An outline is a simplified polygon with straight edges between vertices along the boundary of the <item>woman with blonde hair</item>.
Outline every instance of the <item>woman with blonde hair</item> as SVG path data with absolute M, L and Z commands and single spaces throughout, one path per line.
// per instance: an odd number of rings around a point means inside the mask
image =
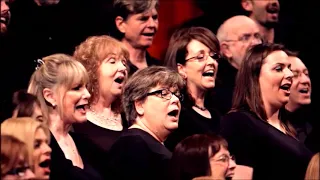
M 74 53 L 74 57 L 83 64 L 89 74 L 88 89 L 91 96 L 88 102 L 89 104 L 89 108 L 86 115 L 88 121 L 73 126 L 76 133 L 82 134 L 87 137 L 88 141 L 84 141 L 80 144 L 86 144 L 86 146 L 91 148 L 86 148 L 86 157 L 90 160 L 90 164 L 99 169 L 101 173 L 105 171 L 105 161 L 100 158 L 106 155 L 111 146 L 120 135 L 124 129 L 128 128 L 128 123 L 122 113 L 121 101 L 122 89 L 127 77 L 127 62 L 129 58 L 129 53 L 126 47 L 119 41 L 109 36 L 103 35 L 101 36 L 93 36 L 88 38 L 77 47 Z
M 44 118 L 48 121 L 48 125 L 51 133 L 51 139 L 50 146 L 52 150 L 51 172 L 50 179 L 100 179 L 100 175 L 83 160 L 78 147 L 81 143 L 80 137 L 69 132 L 72 125 L 76 123 L 82 123 L 86 121 L 86 110 L 90 96 L 90 94 L 86 87 L 88 80 L 88 75 L 86 70 L 83 65 L 68 55 L 62 54 L 55 54 L 46 57 L 39 61 L 39 66 L 32 76 L 29 83 L 28 92 L 37 96 L 39 101 Z
M 34 176 L 29 167 L 28 151 L 26 146 L 25 143 L 14 137 L 9 135 L 1 135 L 1 179 L 6 180 L 11 180 L 26 179 L 33 178 Z
M 315 154 L 314 154 L 312 158 L 309 163 L 306 173 L 305 178 L 305 180 L 319 180 L 320 178 L 319 174 L 320 170 L 320 166 L 319 168 L 320 160 L 319 162 L 320 156 L 320 152 L 319 152 Z
M 14 136 L 26 144 L 26 147 L 29 153 L 28 161 L 30 162 L 31 168 L 37 178 L 44 179 L 49 179 L 50 171 L 49 165 L 51 160 L 50 156 L 51 152 L 51 148 L 48 146 L 49 142 L 50 135 L 49 130 L 45 125 L 34 119 L 27 117 L 22 118 L 10 118 L 4 121 L 1 125 L 1 134 Z

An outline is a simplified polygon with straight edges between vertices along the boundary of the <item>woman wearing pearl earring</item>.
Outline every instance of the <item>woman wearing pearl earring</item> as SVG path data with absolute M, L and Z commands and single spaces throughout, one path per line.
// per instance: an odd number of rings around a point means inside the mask
M 50 146 L 52 150 L 50 167 L 51 171 L 50 175 L 50 179 L 77 179 L 81 180 L 92 179 L 101 179 L 101 175 L 89 165 L 81 155 L 79 148 L 81 141 L 80 137 L 79 137 L 74 134 L 69 132 L 72 125 L 78 123 L 82 123 L 86 121 L 86 109 L 88 105 L 88 100 L 91 96 L 86 87 L 88 80 L 88 74 L 84 67 L 70 56 L 62 54 L 55 54 L 42 59 L 43 62 L 36 70 L 31 77 L 28 89 L 29 93 L 36 95 L 40 103 L 41 110 L 45 119 L 44 123 L 48 124 L 51 134 L 51 139 Z

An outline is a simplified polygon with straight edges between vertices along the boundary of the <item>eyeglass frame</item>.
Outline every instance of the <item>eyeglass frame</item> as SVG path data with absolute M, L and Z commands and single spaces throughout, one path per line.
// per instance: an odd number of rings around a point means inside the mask
M 200 62 L 201 61 L 206 61 L 208 59 L 208 55 L 209 56 L 213 59 L 217 61 L 221 59 L 221 55 L 218 53 L 212 51 L 208 53 L 206 53 L 202 52 L 195 56 L 189 58 L 185 60 L 186 62 L 192 59 L 195 59 Z M 203 54 L 203 57 L 198 57 L 201 56 L 202 56 Z M 212 53 L 212 55 L 209 54 Z
M 229 155 L 224 155 L 220 156 L 218 159 L 213 159 L 216 161 L 222 162 L 225 163 L 229 162 L 231 160 L 236 161 L 236 160 L 234 155 L 227 156 Z
M 170 100 L 172 97 L 172 95 L 176 96 L 179 100 L 181 103 L 184 99 L 184 95 L 180 93 L 182 92 L 179 91 L 173 92 L 166 88 L 162 88 L 164 89 L 160 89 L 152 92 L 147 93 L 146 96 L 148 96 L 160 94 L 160 96 L 156 96 L 161 98 L 163 99 Z M 163 91 L 167 91 L 171 93 L 167 93 L 170 94 L 170 98 L 166 97 L 166 95 L 167 94 L 163 93 Z M 179 94 L 176 93 L 179 92 Z
M 258 33 L 253 34 L 255 35 L 249 34 L 245 34 L 238 38 L 239 39 L 234 39 L 224 40 L 222 41 L 229 42 L 236 42 L 240 41 L 244 43 L 247 43 L 253 40 L 252 37 L 256 40 L 260 40 L 260 43 L 263 43 L 264 42 L 263 37 Z M 249 37 L 248 39 L 244 39 L 247 37 Z M 258 35 L 260 37 L 255 37 Z

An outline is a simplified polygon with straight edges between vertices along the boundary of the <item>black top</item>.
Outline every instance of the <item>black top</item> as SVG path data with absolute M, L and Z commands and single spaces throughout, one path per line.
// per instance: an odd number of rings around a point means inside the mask
M 105 170 L 109 172 L 108 179 L 113 180 L 113 179 L 118 180 L 138 179 L 141 180 L 161 180 L 166 179 L 167 170 L 167 166 L 172 154 L 170 151 L 165 148 L 165 146 L 158 141 L 152 136 L 148 133 L 140 129 L 132 128 L 125 131 L 115 143 L 112 147 L 109 152 L 109 160 Z
M 305 145 L 294 138 L 283 133 L 268 123 L 260 119 L 252 113 L 245 111 L 235 112 L 229 113 L 222 118 L 221 125 L 222 125 L 221 129 L 223 137 L 225 137 L 229 144 L 229 151 L 235 155 L 237 164 L 253 167 L 253 179 L 288 179 L 292 180 L 295 179 L 300 180 L 304 179 L 306 169 L 311 158 L 312 154 L 305 146 Z
M 154 65 L 161 65 L 161 64 L 160 60 L 157 59 L 151 56 L 150 55 L 147 51 L 146 54 L 146 59 L 148 67 Z M 137 68 L 133 63 L 132 65 L 131 61 L 128 61 L 129 72 L 129 76 L 130 76 L 138 70 L 138 66 Z
M 217 133 L 221 130 L 219 130 L 220 126 L 220 114 L 216 111 L 213 109 L 207 109 L 209 110 L 211 115 L 211 119 L 203 116 L 196 112 L 192 107 L 188 106 L 183 106 L 181 110 L 181 111 L 179 119 L 179 126 L 177 130 L 176 130 L 171 134 L 169 136 L 165 142 L 165 146 L 170 150 L 173 151 L 175 147 L 179 142 L 187 137 L 192 135 L 194 134 L 213 133 Z
M 227 59 L 222 59 L 219 63 L 219 68 L 217 76 L 215 88 L 212 91 L 214 92 L 212 97 L 211 98 L 207 97 L 207 103 L 209 107 L 213 107 L 218 110 L 221 115 L 225 115 L 231 108 L 232 104 L 233 91 L 235 86 L 235 80 L 238 70 L 229 63 Z
M 97 170 L 103 175 L 105 172 L 105 164 L 107 160 L 108 156 L 108 152 L 113 144 L 119 137 L 124 130 L 128 128 L 128 123 L 122 118 L 123 130 L 121 131 L 116 131 L 104 128 L 96 125 L 89 121 L 84 122 L 86 123 L 81 123 L 73 125 L 74 131 L 83 138 L 81 144 L 79 148 L 82 153 L 84 159 Z
M 292 125 L 295 129 L 297 134 L 297 138 L 303 143 L 305 142 L 305 140 L 312 130 L 312 127 L 310 123 L 308 123 L 312 120 L 309 118 L 312 118 L 310 112 L 308 112 L 308 110 L 304 108 L 301 108 L 293 112 L 286 110 L 288 109 L 283 108 L 281 113 L 283 118 L 287 119 Z
M 94 169 L 82 158 L 84 165 L 84 169 L 74 166 L 73 165 L 71 160 L 65 158 L 65 156 L 62 150 L 54 137 L 51 132 L 51 139 L 50 146 L 52 150 L 51 157 L 51 162 L 50 169 L 51 171 L 50 176 L 50 180 L 71 180 L 69 179 L 76 180 L 101 180 L 102 178 L 98 172 Z M 82 140 L 82 138 L 81 138 L 75 134 L 71 133 L 70 134 L 75 142 L 76 145 L 81 144 Z M 79 149 L 80 156 L 82 157 L 81 151 Z

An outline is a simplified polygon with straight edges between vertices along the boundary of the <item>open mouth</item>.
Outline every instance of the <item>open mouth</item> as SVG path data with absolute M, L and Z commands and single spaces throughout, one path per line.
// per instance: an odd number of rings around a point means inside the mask
M 289 91 L 291 86 L 291 84 L 287 83 L 288 84 L 284 84 L 280 86 L 280 89 L 287 91 Z
M 280 9 L 278 5 L 275 3 L 271 4 L 269 4 L 266 9 L 267 12 L 271 14 L 275 14 L 279 13 Z
M 81 104 L 83 105 L 78 105 L 77 104 L 76 109 L 80 109 L 85 111 L 88 107 L 88 104 Z
M 49 159 L 47 159 L 39 163 L 39 166 L 43 168 L 49 168 L 51 163 L 51 160 Z
M 116 83 L 122 84 L 124 81 L 124 77 L 122 76 L 119 77 L 114 80 Z
M 304 89 L 300 89 L 299 92 L 305 94 L 309 93 L 309 88 L 302 88 Z
M 201 75 L 203 76 L 208 77 L 213 77 L 215 72 L 214 70 L 210 70 L 205 72 Z
M 177 118 L 178 114 L 179 114 L 179 110 L 175 110 L 171 111 L 167 114 L 170 116 Z
M 142 35 L 150 37 L 152 37 L 156 34 L 153 32 L 151 33 L 142 33 Z

